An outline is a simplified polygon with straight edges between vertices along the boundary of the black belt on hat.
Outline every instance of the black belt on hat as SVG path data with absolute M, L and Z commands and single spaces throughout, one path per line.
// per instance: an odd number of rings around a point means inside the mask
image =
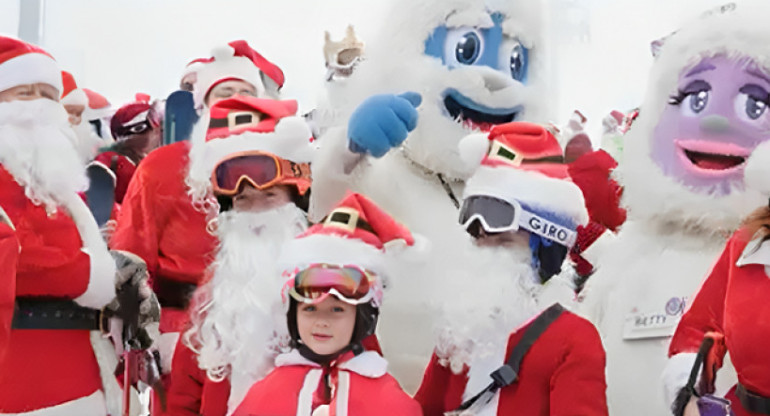
M 47 297 L 18 297 L 15 301 L 12 329 L 51 329 L 74 330 L 100 330 L 103 326 L 101 325 L 102 315 L 100 310 L 88 308 L 76 304 L 73 300 Z
M 194 292 L 197 288 L 196 284 L 181 282 L 157 276 L 153 279 L 152 288 L 156 295 L 159 302 L 162 307 L 180 309 L 186 309 Z
M 735 393 L 743 407 L 750 412 L 766 415 L 770 415 L 770 398 L 759 395 L 748 390 L 740 383 L 738 383 Z

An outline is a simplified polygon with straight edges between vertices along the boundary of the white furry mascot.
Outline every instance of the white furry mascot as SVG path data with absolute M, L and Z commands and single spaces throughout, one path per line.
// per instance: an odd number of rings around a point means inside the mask
M 615 243 L 599 260 L 599 272 L 589 280 L 585 301 L 586 310 L 595 321 L 605 339 L 608 364 L 608 395 L 611 413 L 627 416 L 669 413 L 663 399 L 660 379 L 666 360 L 668 342 L 689 302 L 724 246 L 726 239 L 749 211 L 767 202 L 763 196 L 744 186 L 744 165 L 757 145 L 770 138 L 770 114 L 766 111 L 770 96 L 770 27 L 763 20 L 770 12 L 767 4 L 729 3 L 702 15 L 660 43 L 650 77 L 648 91 L 638 118 L 625 139 L 624 161 L 618 171 L 629 216 Z
M 430 288 L 420 288 L 425 273 L 437 273 L 460 268 L 463 253 L 456 241 L 466 238 L 457 223 L 457 207 L 464 182 L 470 173 L 460 158 L 457 145 L 470 132 L 488 131 L 493 125 L 522 120 L 544 121 L 548 109 L 543 103 L 554 98 L 548 95 L 547 53 L 543 7 L 540 1 L 514 2 L 491 0 L 435 0 L 422 2 L 400 1 L 394 5 L 381 34 L 367 45 L 367 59 L 360 64 L 345 85 L 348 103 L 346 125 L 333 128 L 320 138 L 321 154 L 315 164 L 311 216 L 323 215 L 349 189 L 364 193 L 413 230 L 429 238 L 432 244 L 428 267 L 413 267 L 392 279 L 389 309 L 379 327 L 384 351 L 396 376 L 408 391 L 415 389 L 432 348 L 431 325 L 429 318 L 418 319 L 414 313 L 427 305 Z

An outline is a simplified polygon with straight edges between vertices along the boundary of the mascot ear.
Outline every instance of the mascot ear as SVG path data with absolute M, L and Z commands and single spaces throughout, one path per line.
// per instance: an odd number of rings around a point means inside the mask
M 653 58 L 657 58 L 659 55 L 663 46 L 664 46 L 667 40 L 677 32 L 675 31 L 670 34 L 652 42 L 651 43 L 651 51 Z

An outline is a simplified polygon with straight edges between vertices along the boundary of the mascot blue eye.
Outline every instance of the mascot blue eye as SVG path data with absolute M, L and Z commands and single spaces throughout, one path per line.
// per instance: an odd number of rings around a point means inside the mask
M 518 81 L 522 81 L 526 78 L 528 63 L 528 51 L 520 43 L 516 42 L 511 51 L 510 58 L 510 72 L 513 79 Z
M 455 47 L 455 58 L 458 63 L 466 65 L 471 65 L 478 59 L 481 53 L 481 39 L 477 33 L 473 31 L 466 33 L 460 38 Z

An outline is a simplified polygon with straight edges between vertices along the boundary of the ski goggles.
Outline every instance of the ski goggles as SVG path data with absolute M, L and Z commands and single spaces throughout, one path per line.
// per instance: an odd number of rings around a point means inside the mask
M 497 233 L 519 230 L 519 220 L 522 210 L 521 206 L 516 201 L 510 202 L 490 196 L 481 195 L 479 196 L 472 196 L 465 199 L 461 208 L 459 221 L 467 231 L 475 221 L 478 221 L 486 232 Z
M 231 155 L 217 163 L 213 170 L 211 180 L 214 194 L 232 196 L 238 192 L 242 184 L 246 182 L 260 190 L 268 188 L 278 184 L 288 184 L 295 185 L 302 196 L 309 187 L 311 182 L 311 177 L 309 164 L 305 163 L 298 164 L 281 158 L 270 153 L 258 151 L 238 153 Z
M 460 210 L 459 223 L 474 237 L 479 237 L 473 225 L 477 220 L 486 233 L 498 233 L 522 229 L 550 240 L 567 247 L 571 247 L 577 239 L 577 232 L 571 228 L 547 219 L 522 207 L 517 201 L 508 201 L 485 195 L 476 195 L 465 199 Z
M 302 303 L 315 304 L 320 303 L 332 294 L 342 301 L 354 305 L 366 303 L 374 299 L 377 300 L 378 292 L 381 296 L 381 291 L 378 287 L 376 275 L 356 266 L 349 265 L 339 266 L 324 264 L 315 264 L 298 272 L 287 282 L 289 295 L 297 301 Z

